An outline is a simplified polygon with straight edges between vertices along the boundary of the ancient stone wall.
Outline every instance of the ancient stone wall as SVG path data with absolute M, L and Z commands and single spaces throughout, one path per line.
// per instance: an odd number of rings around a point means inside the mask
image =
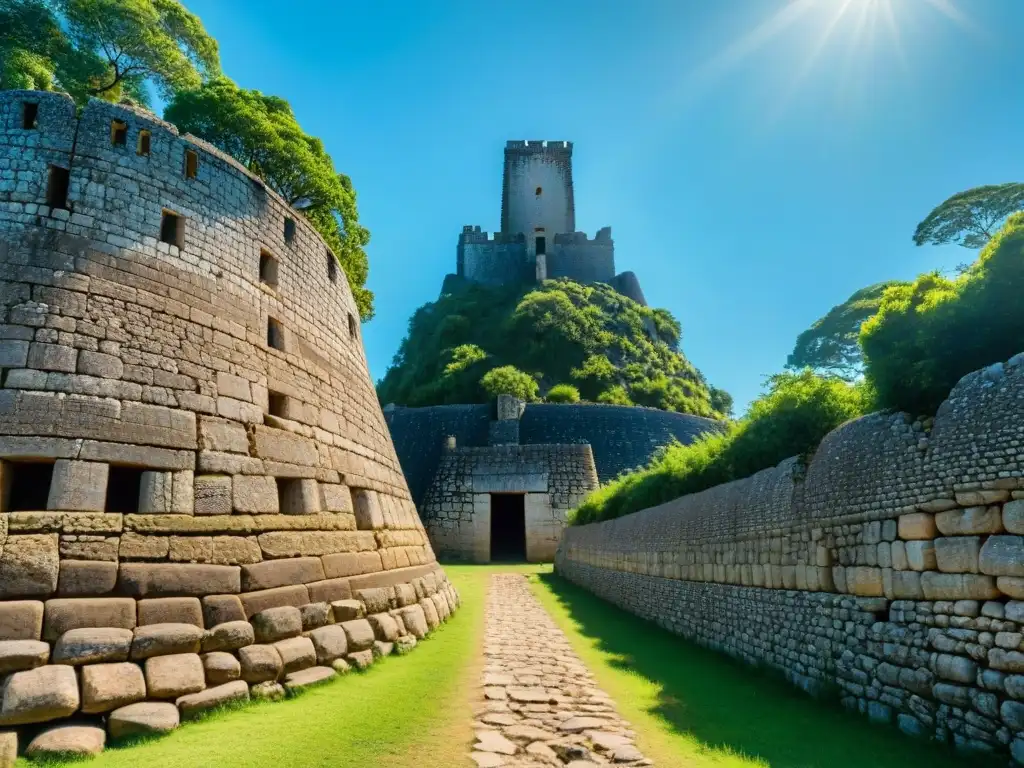
M 7 674 L 0 695 L 0 726 L 41 722 L 83 711 L 97 716 L 144 698 L 171 701 L 226 682 L 225 673 L 250 683 L 273 680 L 330 657 L 311 653 L 316 637 L 291 637 L 332 621 L 411 608 L 451 596 L 407 489 L 367 370 L 356 308 L 342 270 L 312 226 L 234 160 L 139 109 L 93 101 L 77 117 L 72 100 L 57 93 L 0 92 L 0 672 Z M 222 623 L 252 623 L 269 678 L 246 674 L 252 628 L 226 645 L 212 639 Z M 260 632 L 266 610 L 288 613 L 288 632 Z M 89 685 L 98 662 L 120 664 L 117 680 Z M 200 651 L 235 653 L 236 661 L 217 658 L 239 674 L 215 672 Z M 349 637 L 349 648 L 362 653 L 376 637 Z M 391 643 L 391 629 L 375 639 Z
M 828 435 L 806 467 L 795 458 L 755 475 L 615 520 L 566 530 L 555 560 L 559 572 L 607 599 L 674 632 L 742 658 L 781 669 L 792 681 L 809 690 L 838 685 L 844 704 L 880 721 L 895 722 L 905 732 L 949 741 L 965 750 L 1008 751 L 1024 762 L 1024 398 L 1024 355 L 964 377 L 932 420 L 914 420 L 903 414 L 876 414 L 847 423 Z
M 479 226 L 474 227 L 466 226 L 459 238 L 457 250 L 457 274 L 472 282 L 493 286 L 523 283 L 534 280 L 535 270 L 533 263 L 528 257 L 525 239 L 522 235 L 506 236 L 495 232 L 493 236 L 486 232 L 481 232 Z
M 622 472 L 646 465 L 657 449 L 675 440 L 688 445 L 702 434 L 723 428 L 721 423 L 707 418 L 643 407 L 596 404 L 528 404 L 520 422 L 520 443 L 527 444 L 558 443 L 591 444 L 599 478 L 602 483 L 610 481 Z
M 553 244 L 549 247 L 546 262 L 546 277 L 550 279 L 559 278 L 567 278 L 583 284 L 598 282 L 611 283 L 615 275 L 614 248 L 610 227 L 606 227 L 599 231 L 595 239 L 589 239 L 583 232 L 554 234 Z
M 641 407 L 594 404 L 527 404 L 519 423 L 519 443 L 523 445 L 566 444 L 591 445 L 600 482 L 607 482 L 623 472 L 646 464 L 657 449 L 673 440 L 688 444 L 705 432 L 722 428 L 720 423 L 711 419 Z M 447 436 L 455 436 L 457 447 L 481 447 L 487 445 L 491 406 L 481 404 L 413 408 L 386 406 L 385 417 L 414 500 L 420 506 L 436 469 Z
M 548 562 L 553 559 L 569 510 L 578 505 L 587 494 L 599 487 L 590 445 L 501 445 L 497 446 L 444 449 L 437 471 L 420 508 L 434 547 L 443 558 L 481 562 L 490 562 L 491 528 L 491 493 L 525 493 L 526 558 L 531 562 Z

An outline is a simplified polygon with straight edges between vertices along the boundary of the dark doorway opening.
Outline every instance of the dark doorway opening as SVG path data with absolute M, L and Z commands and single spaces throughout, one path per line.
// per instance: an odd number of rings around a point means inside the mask
M 535 238 L 536 250 L 536 255 L 546 255 L 546 238 L 543 236 L 538 236 Z
M 54 468 L 53 462 L 10 462 L 5 465 L 6 487 L 2 507 L 3 512 L 34 511 L 47 510 L 48 499 Z
M 491 561 L 526 561 L 525 523 L 525 494 L 491 494 Z
M 143 469 L 135 467 L 112 465 L 109 469 L 105 511 L 110 512 L 130 514 L 139 512 L 141 484 Z

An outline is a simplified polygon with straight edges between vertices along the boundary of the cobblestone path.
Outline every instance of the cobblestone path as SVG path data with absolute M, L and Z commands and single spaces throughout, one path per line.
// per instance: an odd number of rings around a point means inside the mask
M 479 768 L 514 768 L 566 766 L 573 768 L 594 768 L 595 764 L 650 766 L 633 744 L 633 731 L 616 712 L 611 700 L 595 683 L 588 670 L 571 649 L 567 639 L 529 589 L 522 574 L 494 574 L 491 581 L 487 606 L 484 673 L 482 683 L 483 700 L 475 714 L 476 741 L 471 756 Z

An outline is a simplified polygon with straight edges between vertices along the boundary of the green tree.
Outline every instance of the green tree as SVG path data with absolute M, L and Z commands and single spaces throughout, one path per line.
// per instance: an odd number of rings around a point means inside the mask
M 897 281 L 890 281 L 876 284 L 859 290 L 842 303 L 834 307 L 825 315 L 798 336 L 793 352 L 788 357 L 786 367 L 793 370 L 809 368 L 826 375 L 834 375 L 851 382 L 859 377 L 863 368 L 862 354 L 858 340 L 861 327 L 865 321 L 877 313 L 884 293 L 890 287 L 904 284 Z
M 549 389 L 545 396 L 546 401 L 552 403 L 578 403 L 580 400 L 580 392 L 576 387 L 569 384 L 557 384 Z
M 976 187 L 954 195 L 939 205 L 917 226 L 913 239 L 916 245 L 956 243 L 968 248 L 979 249 L 985 246 L 1009 215 L 1024 208 L 1024 183 L 1005 183 Z
M 953 386 L 966 374 L 1017 355 L 1024 337 L 1024 303 L 1019 299 L 1024 292 L 1024 212 L 1012 214 L 965 272 L 953 280 L 934 273 L 923 274 L 910 285 L 898 286 L 884 294 L 878 313 L 863 325 L 859 339 L 864 352 L 866 381 L 873 387 L 878 406 L 910 412 L 915 415 L 934 414 Z
M 734 400 L 731 394 L 725 390 L 717 387 L 709 386 L 710 402 L 713 409 L 726 416 L 733 416 Z
M 198 88 L 204 78 L 219 74 L 219 57 L 216 41 L 208 35 L 197 17 L 186 10 L 177 0 L 0 0 L 0 27 L 5 33 L 0 41 L 0 85 L 44 90 L 63 89 L 81 103 L 93 96 L 114 102 L 127 97 L 144 104 L 149 103 L 148 85 L 153 84 L 164 99 L 181 89 Z
M 761 470 L 775 466 L 786 458 L 812 453 L 825 435 L 846 421 L 864 413 L 868 404 L 865 384 L 852 385 L 834 377 L 821 377 L 806 369 L 798 373 L 783 373 L 767 378 L 767 391 L 752 404 L 747 415 L 723 432 L 707 434 L 689 445 L 670 444 L 657 453 L 645 468 L 619 477 L 588 496 L 572 516 L 572 524 L 582 524 L 621 516 L 726 482 L 743 478 Z
M 368 273 L 368 262 L 364 248 L 369 240 L 369 232 L 359 224 L 355 192 L 349 177 L 337 172 L 321 140 L 303 132 L 288 102 L 279 97 L 265 95 L 256 90 L 243 89 L 221 76 L 195 89 L 177 92 L 165 111 L 165 118 L 181 130 L 200 137 L 234 157 L 259 176 L 290 205 L 300 210 L 326 241 L 346 274 L 362 318 L 368 321 L 373 315 L 373 294 L 365 286 Z
M 537 400 L 538 385 L 535 379 L 528 374 L 510 365 L 496 368 L 491 370 L 482 377 L 480 383 L 483 390 L 493 397 L 504 394 L 513 396 L 525 401 L 531 402 Z

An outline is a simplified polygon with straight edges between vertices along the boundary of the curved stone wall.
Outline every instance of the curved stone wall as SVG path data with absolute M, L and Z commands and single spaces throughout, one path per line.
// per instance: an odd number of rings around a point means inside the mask
M 623 472 L 646 465 L 656 450 L 674 440 L 688 444 L 704 433 L 722 428 L 720 423 L 707 418 L 643 407 L 596 404 L 528 404 L 520 422 L 520 443 L 526 444 L 560 443 L 591 444 L 600 482 L 607 482 Z
M 806 468 L 795 458 L 749 477 L 611 521 L 565 530 L 555 563 L 560 573 L 614 602 L 677 633 L 749 661 L 779 668 L 796 684 L 811 691 L 838 684 L 844 704 L 879 721 L 895 722 L 905 733 L 948 741 L 967 751 L 1008 752 L 1024 763 L 1024 413 L 1024 359 L 1024 354 L 962 378 L 932 420 L 914 420 L 904 414 L 875 414 L 851 421 L 826 436 Z
M 591 444 L 600 482 L 607 482 L 621 473 L 646 464 L 658 449 L 675 439 L 687 445 L 705 432 L 722 428 L 718 422 L 706 418 L 642 407 L 595 404 L 527 404 L 519 423 L 519 445 Z M 458 447 L 485 447 L 488 443 L 488 425 L 492 415 L 492 406 L 481 404 L 435 406 L 419 408 L 388 406 L 385 410 L 386 421 L 414 500 L 420 505 L 437 471 L 447 436 L 455 436 Z
M 34 723 L 82 712 L 113 722 L 107 712 L 145 698 L 178 703 L 182 714 L 220 700 L 216 686 L 231 685 L 224 695 L 249 696 L 249 687 L 345 657 L 360 665 L 401 638 L 416 636 L 453 608 L 457 598 L 438 567 L 402 474 L 368 373 L 355 303 L 336 260 L 308 222 L 234 160 L 139 109 L 93 101 L 77 117 L 72 100 L 57 93 L 5 92 L 0 95 L 0 635 L 0 726 Z M 118 683 L 105 679 L 96 662 L 123 664 Z M 236 625 L 230 640 L 217 640 L 225 624 Z

